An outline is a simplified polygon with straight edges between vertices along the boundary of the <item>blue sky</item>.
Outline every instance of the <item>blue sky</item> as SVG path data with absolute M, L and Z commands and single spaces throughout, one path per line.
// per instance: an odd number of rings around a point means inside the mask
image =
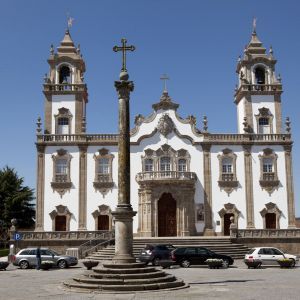
M 178 1 L 174 0 L 154 1 L 138 0 L 118 1 L 70 1 L 54 0 L 48 1 L 20 0 L 1 1 L 0 21 L 1 44 L 0 48 L 1 60 L 0 83 L 1 87 L 0 132 L 1 141 L 0 154 L 0 167 L 7 165 L 16 169 L 30 187 L 35 188 L 36 176 L 35 124 L 37 117 L 44 115 L 44 99 L 42 91 L 43 77 L 48 70 L 47 60 L 51 43 L 58 46 L 63 37 L 66 26 L 66 15 L 68 11 L 75 20 L 71 32 L 74 42 L 81 45 L 81 49 L 87 68 L 85 78 L 89 91 L 89 101 L 87 111 L 87 127 L 89 133 L 117 133 L 117 97 L 113 84 L 117 78 L 121 67 L 121 54 L 112 52 L 113 45 L 120 44 L 121 37 L 126 37 L 129 43 L 136 45 L 136 52 L 128 54 L 128 68 L 131 80 L 135 81 L 135 89 L 131 97 L 131 118 L 138 114 L 148 115 L 152 110 L 151 105 L 159 100 L 162 90 L 161 74 L 165 73 L 169 74 L 168 90 L 174 101 L 180 104 L 179 112 L 182 117 L 192 114 L 196 116 L 200 128 L 203 115 L 207 115 L 209 132 L 237 132 L 236 109 L 233 99 L 234 88 L 237 81 L 235 70 L 238 55 L 243 53 L 243 48 L 249 41 L 252 29 L 252 18 L 257 16 L 257 34 L 266 47 L 273 46 L 274 55 L 278 60 L 276 71 L 281 74 L 284 91 L 282 97 L 283 119 L 287 116 L 291 117 L 294 143 L 293 153 L 294 165 L 294 179 L 297 215 L 300 216 L 299 192 L 300 160 L 299 154 L 300 144 L 299 115 L 300 109 L 298 92 L 299 82 L 299 65 L 300 43 L 299 35 L 300 21 L 299 15 L 300 5 L 297 0 L 273 1 L 212 0 L 208 1 L 192 0 Z

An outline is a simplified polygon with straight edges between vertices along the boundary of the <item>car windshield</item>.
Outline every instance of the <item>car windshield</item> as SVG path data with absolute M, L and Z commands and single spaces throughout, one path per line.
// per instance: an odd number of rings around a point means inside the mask
M 50 250 L 50 252 L 56 256 L 60 256 L 60 254 L 59 254 L 53 250 Z
M 252 254 L 255 250 L 255 248 L 251 249 L 246 253 L 248 254 Z

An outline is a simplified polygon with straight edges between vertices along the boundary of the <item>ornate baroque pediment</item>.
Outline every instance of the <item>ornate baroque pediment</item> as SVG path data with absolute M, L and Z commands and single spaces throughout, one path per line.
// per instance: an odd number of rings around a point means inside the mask
M 174 123 L 171 118 L 170 118 L 168 114 L 164 114 L 159 120 L 157 127 L 158 131 L 164 136 L 167 137 L 167 135 L 171 133 L 174 129 L 175 127 Z

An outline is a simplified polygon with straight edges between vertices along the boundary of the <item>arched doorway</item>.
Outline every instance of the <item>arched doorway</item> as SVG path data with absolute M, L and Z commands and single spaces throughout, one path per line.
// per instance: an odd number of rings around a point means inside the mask
M 274 213 L 266 213 L 265 218 L 266 225 L 266 229 L 276 229 L 276 214 Z
M 230 218 L 235 216 L 234 215 L 233 213 L 226 213 L 224 216 L 224 235 L 226 236 L 230 235 L 230 225 L 231 223 Z
M 99 215 L 98 218 L 98 230 L 109 230 L 109 216 L 107 215 Z
M 176 201 L 172 196 L 170 193 L 164 193 L 161 197 L 158 202 L 158 236 L 177 236 L 177 232 L 176 211 Z
M 55 231 L 66 231 L 66 216 L 56 216 L 55 219 Z

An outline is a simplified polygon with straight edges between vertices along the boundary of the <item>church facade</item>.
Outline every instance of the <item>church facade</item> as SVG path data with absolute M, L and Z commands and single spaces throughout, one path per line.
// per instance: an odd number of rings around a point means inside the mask
M 251 39 L 237 65 L 238 82 L 234 102 L 237 108 L 238 132 L 230 134 L 208 133 L 207 118 L 203 118 L 201 130 L 196 127 L 196 118 L 191 115 L 186 118 L 180 117 L 177 112 L 179 105 L 173 101 L 165 88 L 158 102 L 152 105 L 153 112 L 147 117 L 141 115 L 135 116 L 135 125 L 130 132 L 131 170 L 131 203 L 136 214 L 133 223 L 134 235 L 144 237 L 211 235 L 228 235 L 231 220 L 241 229 L 280 229 L 295 228 L 295 212 L 292 167 L 292 142 L 289 119 L 285 121 L 285 130 L 282 129 L 281 99 L 282 89 L 281 79 L 275 76 L 276 61 L 271 48 L 268 54 L 253 30 Z M 118 134 L 90 134 L 86 132 L 86 106 L 88 102 L 87 86 L 84 82 L 85 63 L 81 55 L 79 47 L 75 47 L 68 30 L 56 51 L 51 47 L 49 60 L 50 72 L 46 75 L 43 90 L 45 97 L 45 112 L 43 130 L 40 118 L 37 124 L 37 186 L 36 231 L 76 231 L 111 230 L 114 226 L 112 213 L 116 209 L 118 193 Z

